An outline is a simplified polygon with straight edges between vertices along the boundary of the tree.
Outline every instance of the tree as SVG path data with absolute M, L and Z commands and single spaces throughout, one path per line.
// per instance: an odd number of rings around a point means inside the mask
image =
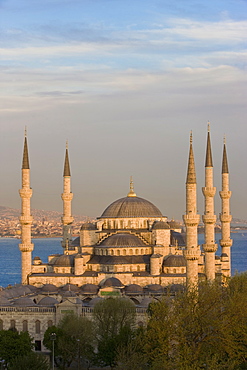
M 9 330 L 4 330 L 0 331 L 0 357 L 8 366 L 16 357 L 20 356 L 24 356 L 30 353 L 31 353 L 33 347 L 32 340 L 28 332 L 22 332 L 18 333 L 17 331 Z
M 11 365 L 7 368 L 10 370 L 17 370 L 15 369 L 22 370 L 34 370 L 32 369 L 39 370 L 50 370 L 50 365 L 46 357 L 43 355 L 38 354 L 34 352 L 32 352 L 24 356 L 19 356 L 12 360 Z
M 54 348 L 55 362 L 57 366 L 63 369 L 70 366 L 73 361 L 79 362 L 87 360 L 88 362 L 92 361 L 93 355 L 94 344 L 93 323 L 85 317 L 79 317 L 74 314 L 68 314 L 70 315 L 65 315 L 59 323 L 58 327 L 54 326 L 47 329 L 45 333 L 43 342 L 47 349 L 49 349 L 52 353 L 53 347 L 53 343 L 51 339 L 51 334 L 54 333 L 56 334 L 56 339 L 54 342 Z
M 106 365 L 114 366 L 116 364 L 117 352 L 120 347 L 126 346 L 131 339 L 135 323 L 135 317 L 136 313 L 135 306 L 129 299 L 123 298 L 109 298 L 98 302 L 94 307 L 93 317 L 96 327 L 96 335 L 98 343 L 98 351 L 97 356 L 99 363 Z

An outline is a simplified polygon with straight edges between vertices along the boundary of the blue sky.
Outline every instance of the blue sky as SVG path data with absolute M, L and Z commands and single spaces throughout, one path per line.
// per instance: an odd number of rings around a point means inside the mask
M 179 219 L 185 210 L 184 191 L 190 129 L 193 130 L 198 182 L 198 209 L 203 213 L 203 200 L 200 188 L 203 186 L 205 146 L 208 119 L 211 124 L 216 186 L 220 188 L 220 173 L 223 137 L 226 133 L 233 194 L 232 203 L 232 213 L 237 217 L 247 218 L 246 210 L 247 200 L 246 187 L 247 175 L 246 156 L 246 69 L 247 1 L 211 1 L 93 0 L 51 0 L 35 1 L 0 0 L 0 126 L 1 130 L 0 153 L 2 158 L 1 169 L 2 178 L 0 204 L 17 208 L 21 205 L 18 194 L 24 127 L 28 127 L 33 194 L 32 204 L 33 208 L 61 210 L 62 171 L 65 143 L 69 139 L 70 156 L 74 197 L 73 207 L 74 213 L 98 217 L 109 203 L 128 193 L 129 176 L 133 174 L 137 195 L 148 199 L 158 206 L 165 215 Z M 216 214 L 220 211 L 220 200 L 216 198 Z

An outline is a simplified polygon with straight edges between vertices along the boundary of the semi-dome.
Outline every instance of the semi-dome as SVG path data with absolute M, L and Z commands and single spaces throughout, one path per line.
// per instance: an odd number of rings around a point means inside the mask
M 186 266 L 186 261 L 183 255 L 170 255 L 164 259 L 163 265 L 167 267 L 182 267 Z
M 54 305 L 59 303 L 57 299 L 56 299 L 52 297 L 48 296 L 43 298 L 38 302 L 38 305 L 45 306 L 54 306 Z
M 125 286 L 124 290 L 127 295 L 130 294 L 141 294 L 143 293 L 143 289 L 140 285 L 136 284 L 132 284 Z
M 117 247 L 132 247 L 145 246 L 145 244 L 136 236 L 132 234 L 126 233 L 119 233 L 112 235 L 106 239 L 101 243 L 102 246 Z
M 64 255 L 66 254 L 62 255 L 55 260 L 54 265 L 54 266 L 67 267 L 73 267 L 74 265 L 74 257 L 76 256 L 72 255 Z
M 114 277 L 109 278 L 105 279 L 99 284 L 101 288 L 111 287 L 118 288 L 122 288 L 123 286 L 123 285 L 120 280 Z
M 135 196 L 128 196 L 117 200 L 112 203 L 105 209 L 100 218 L 131 218 L 138 217 L 149 218 L 162 217 L 162 214 L 158 208 L 150 202 L 142 198 Z
M 99 289 L 99 287 L 97 285 L 89 283 L 85 284 L 81 287 L 81 292 L 84 294 L 97 294 Z
M 156 230 L 154 229 L 170 229 L 170 227 L 167 222 L 161 221 L 155 221 L 152 228 L 152 229 Z

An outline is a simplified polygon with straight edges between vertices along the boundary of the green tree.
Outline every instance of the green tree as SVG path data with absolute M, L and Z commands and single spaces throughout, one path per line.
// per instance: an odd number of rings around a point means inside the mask
M 17 331 L 9 330 L 4 330 L 0 331 L 0 357 L 8 366 L 16 357 L 20 356 L 24 356 L 30 353 L 31 352 L 33 347 L 32 340 L 28 332 L 22 332 L 18 333 Z
M 19 356 L 17 357 L 13 360 L 8 368 L 10 370 L 35 370 L 50 370 L 50 366 L 49 362 L 45 356 L 43 355 L 38 354 L 34 352 L 32 352 L 24 356 Z
M 135 323 L 135 318 L 136 314 L 135 305 L 129 299 L 123 298 L 108 298 L 97 303 L 94 308 L 93 316 L 96 327 L 96 333 L 98 348 L 97 357 L 100 364 L 113 366 L 116 364 L 117 354 L 120 347 L 126 346 L 129 341 L 131 340 Z

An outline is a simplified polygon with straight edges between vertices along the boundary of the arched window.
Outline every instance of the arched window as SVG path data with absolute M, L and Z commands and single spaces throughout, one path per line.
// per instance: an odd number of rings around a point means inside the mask
M 140 271 L 140 266 L 138 264 L 137 268 L 137 271 Z
M 36 334 L 40 334 L 40 322 L 41 321 L 37 320 L 35 322 L 35 332 Z
M 117 254 L 119 257 L 120 254 L 120 250 L 117 250 Z
M 138 249 L 136 249 L 135 252 L 136 255 L 140 254 L 138 253 Z
M 125 257 L 126 253 L 126 249 L 123 250 L 123 254 Z
M 11 320 L 10 323 L 10 327 L 11 329 L 15 329 L 15 324 L 16 326 L 15 320 Z
M 29 321 L 25 320 L 23 322 L 23 331 L 26 332 L 28 331 L 28 322 Z
M 48 328 L 52 326 L 53 326 L 53 321 L 52 320 L 48 320 Z
M 111 252 L 111 255 L 114 255 L 114 250 L 112 248 Z
M 149 254 L 149 250 L 147 248 L 145 251 L 146 254 Z
M 145 254 L 144 253 L 144 249 L 141 249 L 141 255 Z
M 0 330 L 3 330 L 3 320 L 0 319 Z
M 176 269 L 173 269 L 173 273 L 176 273 Z
M 130 249 L 130 255 L 133 255 L 133 251 L 134 250 Z

